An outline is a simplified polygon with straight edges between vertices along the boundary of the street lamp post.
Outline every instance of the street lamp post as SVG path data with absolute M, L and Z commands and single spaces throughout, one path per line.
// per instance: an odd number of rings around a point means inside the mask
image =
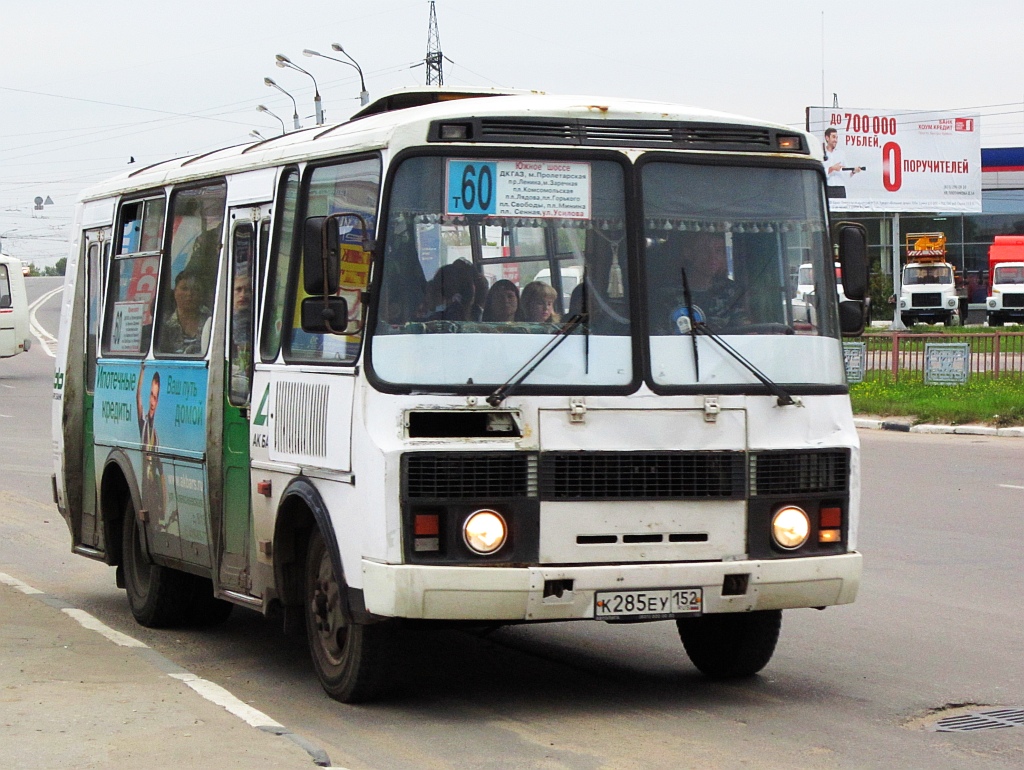
M 264 77 L 264 82 L 268 87 L 272 87 L 282 92 L 292 100 L 293 104 L 293 115 L 294 129 L 299 130 L 301 126 L 298 115 L 297 108 L 297 104 L 293 96 L 288 92 L 279 86 L 275 81 L 268 77 Z
M 324 115 L 322 105 L 321 97 L 318 90 L 318 86 L 314 76 L 304 69 L 295 64 L 287 57 L 281 54 L 276 54 L 276 66 L 283 68 L 290 68 L 303 73 L 310 77 L 314 84 L 314 90 L 315 94 L 314 99 L 316 124 L 321 126 L 324 122 Z
M 257 111 L 270 115 L 276 119 L 281 123 L 281 130 L 282 136 L 286 131 L 283 119 L 282 119 L 270 110 L 263 104 L 259 104 L 257 107 Z
M 361 89 L 360 97 L 361 105 L 364 106 L 369 103 L 369 94 L 366 88 L 362 70 L 358 63 L 346 52 L 343 49 L 340 44 L 332 43 L 332 49 L 342 53 L 347 59 L 340 59 L 322 54 L 316 51 L 309 49 L 304 49 L 303 54 L 310 57 L 314 56 L 331 60 L 355 68 L 359 74 Z

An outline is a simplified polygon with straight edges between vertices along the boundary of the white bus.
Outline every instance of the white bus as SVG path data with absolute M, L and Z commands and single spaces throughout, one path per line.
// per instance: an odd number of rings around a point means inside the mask
M 11 357 L 29 350 L 31 345 L 29 325 L 28 302 L 24 279 L 23 269 L 21 261 L 8 255 L 0 253 L 0 358 Z
M 492 625 L 564 620 L 673 621 L 692 663 L 711 677 L 749 676 L 769 663 L 785 609 L 852 603 L 858 590 L 859 449 L 845 379 L 841 332 L 860 333 L 866 269 L 863 229 L 828 223 L 824 180 L 813 137 L 782 126 L 662 103 L 525 94 L 473 94 L 426 89 L 385 96 L 346 122 L 144 167 L 88 190 L 80 200 L 68 263 L 54 397 L 55 495 L 77 553 L 113 565 L 134 617 L 145 626 L 218 622 L 237 603 L 306 626 L 314 667 L 326 692 L 344 702 L 376 697 L 391 683 L 393 642 L 418 621 Z M 815 265 L 814 324 L 794 323 L 790 278 L 805 261 Z M 837 236 L 848 303 L 837 303 L 831 239 Z

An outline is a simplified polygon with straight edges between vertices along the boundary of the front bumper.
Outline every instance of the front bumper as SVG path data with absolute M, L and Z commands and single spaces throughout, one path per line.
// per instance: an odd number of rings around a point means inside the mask
M 603 566 L 471 567 L 392 565 L 366 560 L 362 562 L 364 600 L 367 611 L 377 616 L 445 620 L 525 621 L 588 619 L 594 618 L 594 591 L 701 587 L 704 591 L 704 611 L 714 613 L 829 606 L 854 602 L 862 573 L 862 554 L 855 552 L 841 555 L 785 559 L 714 562 L 638 564 Z M 746 592 L 740 595 L 722 595 L 726 575 L 749 574 Z M 545 582 L 573 580 L 573 589 L 559 596 L 544 596 Z

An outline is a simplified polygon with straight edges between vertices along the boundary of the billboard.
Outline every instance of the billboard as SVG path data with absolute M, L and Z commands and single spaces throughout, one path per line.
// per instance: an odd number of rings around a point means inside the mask
M 807 107 L 807 128 L 820 142 L 819 153 L 826 171 L 831 210 L 838 212 L 981 212 L 981 180 L 980 119 L 978 115 L 966 115 L 947 112 Z

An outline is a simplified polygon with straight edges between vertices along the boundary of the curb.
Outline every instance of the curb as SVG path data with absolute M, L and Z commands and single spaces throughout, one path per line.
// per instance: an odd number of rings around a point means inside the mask
M 1013 427 L 1001 428 L 979 425 L 957 425 L 927 424 L 913 425 L 905 421 L 855 418 L 854 423 L 855 427 L 860 429 L 885 430 L 915 433 L 1009 437 L 1016 438 L 1024 438 L 1024 427 L 1019 426 Z

